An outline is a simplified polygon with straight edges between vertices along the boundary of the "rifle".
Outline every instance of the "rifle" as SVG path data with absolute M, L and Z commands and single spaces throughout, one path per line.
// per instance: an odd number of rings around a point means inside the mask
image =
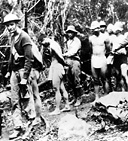
M 25 10 L 25 22 L 24 31 L 28 33 L 28 21 L 27 16 L 28 18 L 28 13 L 41 1 L 39 0 L 29 9 L 28 11 L 26 7 Z
M 27 20 L 28 13 L 26 7 L 25 9 L 25 20 L 24 31 L 28 33 L 28 18 Z

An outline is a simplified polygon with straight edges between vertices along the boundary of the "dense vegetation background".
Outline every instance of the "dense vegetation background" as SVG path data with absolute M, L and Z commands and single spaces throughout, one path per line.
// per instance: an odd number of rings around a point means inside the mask
M 128 0 L 1 0 L 0 3 L 0 20 L 2 24 L 2 22 L 4 17 L 7 13 L 12 12 L 16 13 L 22 20 L 21 26 L 22 28 L 27 27 L 29 33 L 33 39 L 37 42 L 38 36 L 39 38 L 40 33 L 44 33 L 48 35 L 56 36 L 61 41 L 64 34 L 65 28 L 70 24 L 74 24 L 79 31 L 84 34 L 88 34 L 88 26 L 89 28 L 91 22 L 99 17 L 107 23 L 113 23 L 118 20 L 122 21 L 127 22 L 128 16 Z M 2 45 L 6 44 L 6 41 L 4 37 L 6 37 L 5 27 L 1 24 L 0 25 L 0 45 Z M 27 11 L 27 25 L 25 22 L 25 11 Z
M 88 35 L 89 29 L 89 27 L 92 21 L 98 19 L 99 17 L 107 23 L 115 23 L 115 21 L 120 20 L 126 23 L 128 19 L 128 0 L 0 0 L 0 46 L 2 45 L 4 46 L 9 43 L 8 42 L 8 34 L 6 29 L 4 25 L 2 24 L 4 16 L 8 13 L 11 12 L 15 13 L 20 17 L 22 22 L 20 24 L 21 28 L 27 28 L 27 30 L 33 40 L 38 44 L 38 40 L 39 36 L 43 33 L 47 35 L 48 36 L 53 36 L 58 38 L 61 44 L 63 43 L 64 36 L 67 25 L 71 24 L 75 25 L 75 26 L 80 33 L 82 33 L 81 37 Z M 53 126 L 51 126 L 51 129 L 50 133 L 52 137 L 54 136 L 56 137 L 58 127 L 56 127 L 56 123 L 58 122 L 61 117 L 58 116 L 54 118 L 50 118 L 46 110 L 46 116 Z M 0 72 L 1 74 L 1 66 L 3 66 L 3 60 L 7 59 L 8 58 L 3 58 L 3 55 L 1 55 L 1 52 L 5 55 L 7 48 L 0 47 Z M 112 133 L 108 130 L 107 134 L 108 136 L 108 140 L 115 140 L 114 136 L 115 137 L 120 136 L 120 132 L 117 136 L 117 131 L 113 133 L 113 127 L 112 129 Z M 82 115 L 81 117 L 87 113 L 89 108 L 87 105 L 86 108 L 82 107 L 81 108 L 78 114 L 76 111 L 76 114 Z M 36 139 L 35 138 L 38 133 L 36 132 L 39 132 L 43 135 L 41 131 L 43 131 L 42 128 L 37 130 L 37 128 L 36 127 L 33 131 L 34 134 L 30 134 L 35 136 L 34 138 L 32 135 L 32 139 Z M 85 95 L 85 102 L 90 101 L 94 98 L 94 94 L 90 93 L 88 98 L 88 95 Z M 100 136 L 101 140 L 103 140 L 104 136 L 106 141 L 107 140 L 105 134 L 104 134 Z M 100 127 L 97 127 L 97 123 L 95 124 L 94 125 L 94 129 Z M 98 135 L 96 134 L 97 141 L 99 140 L 99 133 Z M 27 21 L 25 17 L 25 16 L 27 12 Z M 97 117 L 101 120 L 98 114 L 97 113 Z M 46 96 L 44 91 L 42 95 Z M 93 141 L 96 140 L 96 139 L 92 138 Z M 113 137 L 114 138 L 110 139 L 112 135 Z M 50 102 L 48 106 L 50 107 Z M 128 124 L 125 125 L 128 127 Z M 55 141 L 55 138 L 52 139 Z M 2 72 L 6 73 L 6 71 Z M 0 76 L 0 80 L 2 80 L 1 78 Z M 92 81 L 90 78 L 90 82 Z M 89 119 L 91 119 L 90 116 Z

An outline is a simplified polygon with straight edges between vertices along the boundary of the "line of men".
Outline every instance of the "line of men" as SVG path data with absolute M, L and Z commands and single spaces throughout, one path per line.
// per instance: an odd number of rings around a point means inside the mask
M 25 108 L 25 112 L 28 114 L 28 119 L 32 121 L 33 125 L 41 122 L 42 111 L 41 108 L 42 106 L 37 83 L 39 77 L 39 73 L 42 68 L 41 57 L 37 51 L 35 46 L 30 38 L 28 34 L 18 27 L 18 23 L 20 20 L 15 14 L 9 14 L 5 16 L 3 24 L 6 26 L 10 34 L 11 40 L 11 46 L 9 63 L 8 70 L 6 77 L 10 76 L 11 90 L 12 109 L 12 113 L 14 124 L 14 130 L 13 134 L 8 137 L 11 139 L 13 139 L 17 137 L 21 134 L 23 129 L 22 114 L 22 109 L 24 106 L 23 102 L 26 98 L 30 105 Z M 50 66 L 49 75 L 48 80 L 52 80 L 52 84 L 55 91 L 55 100 L 56 106 L 54 111 L 49 115 L 57 115 L 64 111 L 70 111 L 70 106 L 68 94 L 63 82 L 65 71 L 64 66 L 68 66 L 68 74 L 70 74 L 70 79 L 72 83 L 72 87 L 74 94 L 75 103 L 74 106 L 80 106 L 81 102 L 80 98 L 82 93 L 80 80 L 81 70 L 81 64 L 80 59 L 79 52 L 81 48 L 81 42 L 77 35 L 78 32 L 73 25 L 67 27 L 66 33 L 67 35 L 66 50 L 63 54 L 60 44 L 52 38 L 46 38 L 42 39 L 42 43 L 43 47 L 41 51 L 42 53 L 45 48 L 49 47 L 52 59 L 52 62 Z M 95 81 L 95 87 L 96 101 L 99 97 L 99 89 L 100 77 L 103 85 L 104 93 L 109 93 L 109 84 L 107 80 L 107 73 L 109 64 L 107 61 L 106 52 L 112 50 L 118 52 L 124 49 L 128 42 L 127 33 L 125 40 L 121 32 L 122 28 L 118 24 L 114 27 L 116 35 L 115 36 L 115 40 L 111 38 L 111 32 L 105 32 L 106 26 L 103 21 L 101 25 L 97 21 L 93 21 L 90 27 L 92 33 L 89 37 L 90 46 L 92 50 L 91 63 L 91 67 L 92 75 Z M 127 53 L 121 52 L 117 58 L 113 62 L 113 66 L 119 68 L 120 72 L 119 76 L 124 76 L 127 83 Z M 60 110 L 61 99 L 63 94 L 66 103 L 64 109 Z M 112 58 L 112 56 L 108 54 L 108 58 Z M 18 95 L 20 91 L 22 95 Z M 27 86 L 27 91 L 25 90 Z
M 127 61 L 127 50 L 126 46 L 127 34 L 123 34 L 123 22 L 117 21 L 114 25 L 112 24 L 106 25 L 105 22 L 101 21 L 100 23 L 96 21 L 94 21 L 93 23 L 92 21 L 91 27 L 93 34 L 93 35 L 89 37 L 92 44 L 92 55 L 91 62 L 92 76 L 94 77 L 95 83 L 95 87 L 96 99 L 100 98 L 99 97 L 99 85 L 100 81 L 99 78 L 101 78 L 104 90 L 104 91 L 106 94 L 110 92 L 111 90 L 111 77 L 113 74 L 116 78 L 116 90 L 125 91 L 127 91 L 128 79 L 127 72 L 128 68 Z M 123 49 L 122 47 L 123 45 Z M 124 87 L 125 85 L 125 89 Z
M 126 32 L 125 35 L 123 31 L 124 23 L 120 21 L 118 21 L 114 24 L 111 23 L 107 25 L 106 24 L 104 21 L 97 22 L 99 21 L 92 21 L 90 29 L 92 30 L 92 34 L 89 38 L 89 40 L 91 44 L 92 49 L 91 66 L 92 75 L 94 79 L 95 87 L 96 100 L 100 97 L 99 92 L 100 81 L 101 82 L 104 90 L 104 93 L 107 94 L 111 91 L 112 91 L 112 87 L 111 80 L 112 75 L 114 75 L 116 78 L 116 89 L 114 90 L 121 91 L 127 91 L 128 85 L 128 77 L 127 70 L 128 72 L 127 51 L 127 39 L 128 37 Z
M 11 46 L 10 51 L 10 55 L 8 65 L 7 73 L 4 78 L 10 77 L 11 90 L 12 118 L 14 125 L 14 129 L 13 133 L 9 137 L 10 141 L 11 140 L 18 137 L 24 133 L 23 139 L 26 137 L 27 129 L 24 125 L 22 116 L 24 112 L 28 121 L 28 124 L 36 125 L 41 123 L 42 115 L 42 106 L 41 99 L 39 93 L 39 89 L 37 84 L 39 79 L 39 72 L 42 71 L 43 67 L 42 61 L 43 59 L 36 46 L 33 42 L 28 34 L 20 28 L 19 28 L 18 24 L 20 20 L 17 15 L 10 13 L 4 17 L 3 25 L 5 25 L 9 33 L 9 37 Z M 68 50 L 64 55 L 58 42 L 51 38 L 44 38 L 42 43 L 43 45 L 42 51 L 44 47 L 49 47 L 52 59 L 52 62 L 50 67 L 48 80 L 52 80 L 52 84 L 55 91 L 55 99 L 56 107 L 54 111 L 49 115 L 55 115 L 59 114 L 63 111 L 69 111 L 70 109 L 68 94 L 66 90 L 63 82 L 63 78 L 65 73 L 64 67 L 63 66 L 68 64 L 73 76 L 75 98 L 76 100 L 76 106 L 81 105 L 78 98 L 80 95 L 80 76 L 79 78 L 80 72 L 80 61 L 76 51 L 80 50 L 81 44 L 80 40 L 76 36 L 77 32 L 74 27 L 75 26 L 70 26 L 66 31 L 69 40 L 67 43 Z M 60 104 L 62 97 L 62 92 L 66 102 L 65 107 L 60 111 Z M 46 122 L 45 118 L 43 117 L 44 121 Z M 65 64 L 65 60 L 67 60 Z
M 89 35 L 89 39 L 91 51 L 91 70 L 94 81 L 95 101 L 100 98 L 100 87 L 102 83 L 102 86 L 104 91 L 104 95 L 108 94 L 111 90 L 111 77 L 113 74 L 116 78 L 116 90 L 125 91 L 127 91 L 128 81 L 127 70 L 128 72 L 127 57 L 127 52 L 125 47 L 126 47 L 128 40 L 128 36 L 126 32 L 125 35 L 122 33 L 123 29 L 123 23 L 119 21 L 114 24 L 109 24 L 108 27 L 104 21 L 99 22 L 97 21 L 93 21 L 90 26 L 91 34 Z M 81 68 L 81 64 L 79 56 L 79 52 L 81 48 L 81 42 L 77 35 L 78 32 L 73 25 L 69 25 L 66 31 L 67 37 L 67 51 L 62 54 L 65 60 L 65 62 L 68 66 L 69 67 L 68 72 L 70 79 L 72 82 L 72 86 L 74 94 L 75 102 L 74 106 L 79 106 L 81 103 L 81 95 L 82 93 L 80 81 Z M 59 107 L 57 111 L 56 109 L 54 114 L 58 114 L 59 109 Z M 68 106 L 68 110 L 70 109 Z M 125 84 L 125 89 L 124 87 Z
M 108 63 L 108 67 L 110 68 L 108 68 L 111 75 L 112 71 L 114 70 L 116 71 L 115 75 L 116 79 L 116 90 L 123 91 L 127 91 L 128 89 L 128 75 L 127 73 L 128 69 L 127 62 L 128 64 L 127 59 L 127 46 L 126 42 L 127 38 L 127 33 L 124 29 L 124 23 L 119 21 L 114 24 L 115 25 L 109 24 L 107 28 L 109 35 L 110 42 L 111 44 L 111 49 L 110 47 L 111 51 L 115 54 L 109 54 L 108 59 L 107 57 Z M 122 47 L 123 45 L 123 49 Z

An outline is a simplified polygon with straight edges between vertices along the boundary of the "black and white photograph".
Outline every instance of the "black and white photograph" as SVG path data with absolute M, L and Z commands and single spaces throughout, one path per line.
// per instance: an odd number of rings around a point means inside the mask
M 128 0 L 0 0 L 0 141 L 128 141 Z

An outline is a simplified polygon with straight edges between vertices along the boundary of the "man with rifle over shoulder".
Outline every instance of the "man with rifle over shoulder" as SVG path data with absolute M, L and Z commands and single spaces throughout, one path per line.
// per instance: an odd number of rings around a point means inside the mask
M 27 33 L 18 27 L 18 22 L 21 20 L 14 14 L 8 13 L 4 18 L 3 24 L 5 25 L 8 30 L 10 34 L 11 39 L 10 42 L 11 42 L 10 57 L 8 67 L 8 71 L 5 77 L 10 77 L 11 91 L 12 112 L 12 114 L 14 125 L 14 132 L 9 137 L 9 139 L 13 139 L 18 137 L 19 136 L 23 133 L 23 128 L 22 115 L 23 109 L 26 114 L 27 114 L 28 120 L 33 122 L 32 123 L 33 125 L 41 122 L 41 108 L 42 106 L 37 83 L 37 79 L 39 78 L 39 70 L 42 69 L 42 60 L 39 55 L 35 55 L 36 51 L 38 54 L 38 51 L 36 47 Z M 24 102 L 25 101 L 28 100 L 29 105 L 24 108 Z

